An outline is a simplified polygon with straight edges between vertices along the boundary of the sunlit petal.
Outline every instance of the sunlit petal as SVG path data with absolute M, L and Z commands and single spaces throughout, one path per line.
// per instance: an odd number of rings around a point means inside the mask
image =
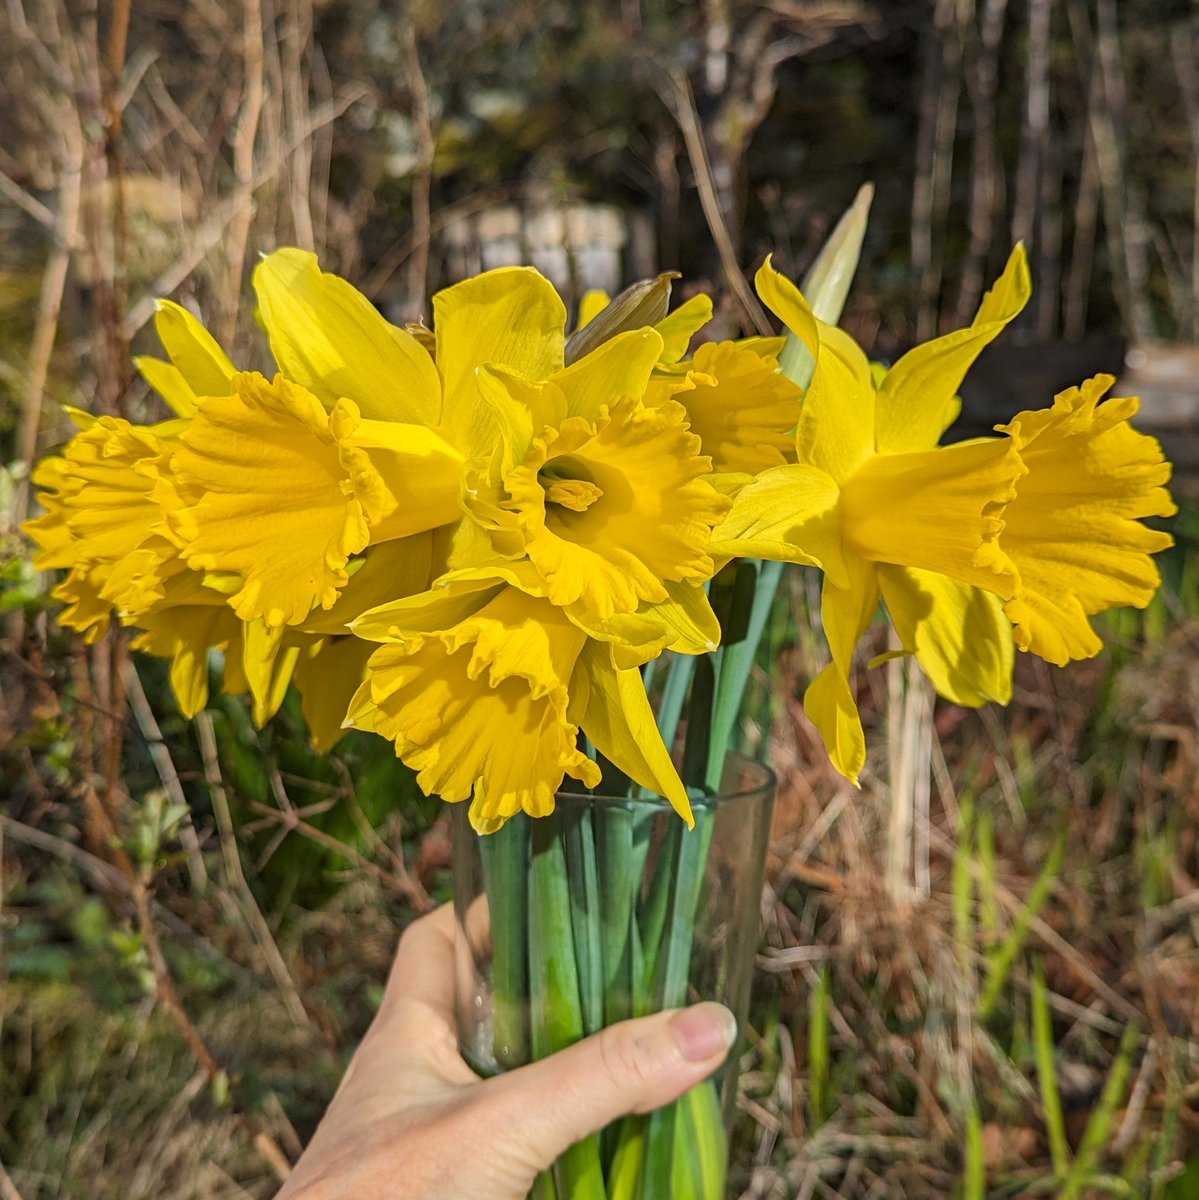
M 441 424 L 448 438 L 469 457 L 491 449 L 497 430 L 489 411 L 480 403 L 475 374 L 477 367 L 487 363 L 505 366 L 532 380 L 544 380 L 563 367 L 565 312 L 563 303 L 549 281 L 531 268 L 498 268 L 439 292 L 433 300 L 437 341 L 437 364 L 442 378 L 445 396 Z
M 580 667 L 587 679 L 586 708 L 582 720 L 583 728 L 597 749 L 631 779 L 643 787 L 666 797 L 691 828 L 694 820 L 688 795 L 661 737 L 638 670 L 618 670 L 600 643 L 589 642 L 580 656 Z
M 411 334 L 389 323 L 361 293 L 337 275 L 322 272 L 314 254 L 291 247 L 274 251 L 256 267 L 253 278 L 261 314 L 277 364 L 288 379 L 307 389 L 330 410 L 342 397 L 353 401 L 364 418 L 435 425 L 441 412 L 441 391 L 437 370 L 428 353 Z
M 1032 292 L 1026 253 L 1020 244 L 1013 251 L 1003 274 L 985 297 L 971 326 L 920 345 L 906 353 L 887 374 L 880 390 L 877 417 L 877 446 L 880 453 L 899 453 L 928 449 L 935 446 L 945 429 L 952 400 L 979 353 L 1023 310 Z
M 822 621 L 833 661 L 819 673 L 805 691 L 804 711 L 820 733 L 834 767 L 856 785 L 865 762 L 865 738 L 851 681 L 856 644 L 874 617 L 880 596 L 874 565 L 855 559 L 848 559 L 850 587 L 839 588 L 826 577 L 822 594 Z
M 1004 614 L 1002 601 L 993 594 L 935 573 L 881 564 L 877 570 L 883 601 L 904 649 L 914 654 L 938 693 L 956 703 L 976 707 L 993 700 L 1006 705 L 1010 700 L 1014 647 L 1011 625 Z

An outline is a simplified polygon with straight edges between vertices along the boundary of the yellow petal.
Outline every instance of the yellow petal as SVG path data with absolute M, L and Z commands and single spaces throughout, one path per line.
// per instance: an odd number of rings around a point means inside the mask
M 321 638 L 299 656 L 293 678 L 301 697 L 301 708 L 308 726 L 310 742 L 320 752 L 329 751 L 345 734 L 344 724 L 350 702 L 365 677 L 367 661 L 375 649 L 375 645 L 352 636 Z
M 798 460 L 814 465 L 840 483 L 844 483 L 859 465 L 875 454 L 875 416 L 876 394 L 868 361 L 856 342 L 842 330 L 821 323 L 819 351 L 810 385 L 804 399 L 796 434 Z
M 1134 397 L 1099 402 L 1114 380 L 1100 376 L 1060 394 L 1051 409 L 1022 413 L 1000 430 L 1010 434 L 1029 473 L 1018 482 L 1015 498 L 1004 511 L 1000 544 L 1019 570 L 1020 588 L 1004 610 L 1016 627 L 1016 644 L 1058 665 L 1097 654 L 1102 645 L 1086 617 L 1119 605 L 1146 606 L 1160 583 L 1159 571 L 1150 556 L 1172 544 L 1170 535 L 1141 525 L 1140 518 L 1172 515 L 1176 510 L 1166 487 L 1171 472 L 1156 439 L 1135 431 L 1128 422 L 1140 405 Z
M 192 417 L 195 412 L 196 393 L 188 383 L 179 369 L 171 363 L 145 356 L 138 356 L 133 359 L 134 366 L 148 383 L 179 417 Z
M 662 362 L 666 364 L 676 363 L 686 355 L 695 334 L 712 319 L 713 307 L 711 297 L 705 294 L 697 294 L 686 301 L 654 326 L 663 340 Z
M 155 329 L 171 361 L 195 396 L 224 395 L 231 391 L 231 382 L 236 369 L 215 339 L 188 310 L 169 300 L 161 299 L 156 302 Z
M 675 398 L 686 408 L 691 431 L 700 437 L 703 453 L 713 458 L 713 471 L 757 473 L 782 464 L 794 457 L 794 432 L 800 413 L 800 389 L 777 371 L 777 360 L 730 341 L 703 344 L 694 355 L 694 387 L 677 392 Z
M 371 542 L 377 543 L 418 533 L 462 519 L 460 496 L 464 463 L 460 453 L 435 431 L 424 426 L 394 422 L 364 420 L 345 439 L 344 445 L 362 451 L 379 483 L 371 514 Z
M 186 561 L 197 570 L 238 572 L 244 585 L 230 600 L 242 620 L 264 617 L 271 626 L 301 622 L 315 605 L 330 608 L 347 581 L 346 560 L 368 543 L 368 514 L 377 515 L 383 489 L 364 452 L 347 444 L 359 421 L 352 403 L 342 400 L 329 415 L 311 393 L 278 375 L 272 383 L 256 373 L 238 375 L 236 395 L 205 399 L 174 456 L 173 469 L 196 498 L 188 511 L 177 515 L 179 531 L 187 536 Z
M 850 585 L 840 589 L 826 577 L 822 593 L 822 621 L 833 661 L 818 674 L 805 692 L 804 705 L 806 713 L 821 735 L 834 767 L 856 786 L 865 760 L 865 738 L 851 683 L 854 650 L 859 639 L 872 620 L 878 605 L 878 583 L 873 565 L 851 557 L 848 561 Z
M 993 700 L 1006 705 L 1011 698 L 1014 645 L 1010 624 L 1004 614 L 1002 601 L 994 594 L 931 572 L 884 565 L 877 568 L 882 597 L 904 648 L 914 654 L 938 693 L 957 704 L 976 707 Z
M 1015 447 L 1004 439 L 992 438 L 919 452 L 875 456 L 859 468 L 841 490 L 841 519 L 845 545 L 869 560 L 926 569 L 1010 597 L 1017 591 L 1016 571 L 1002 544 L 1004 506 L 1016 495 L 1016 482 L 1024 470 Z
M 104 567 L 94 564 L 84 564 L 73 569 L 52 591 L 52 596 L 64 604 L 64 608 L 57 616 L 58 623 L 83 634 L 85 644 L 95 644 L 108 633 L 112 603 L 101 594 L 106 574 Z
M 609 303 L 611 298 L 607 292 L 599 289 L 592 289 L 585 292 L 579 302 L 577 328 L 581 329 L 591 322 Z
M 159 657 L 171 659 L 170 682 L 181 712 L 189 720 L 207 704 L 209 688 L 208 654 L 211 649 L 224 650 L 227 656 L 241 658 L 242 625 L 233 612 L 216 596 L 206 592 L 195 573 L 189 572 L 187 576 L 172 579 L 165 599 L 153 610 L 140 615 L 137 621 L 140 631 L 131 643 L 133 647 Z
M 658 603 L 644 602 L 636 612 L 600 618 L 582 605 L 571 605 L 567 610 L 569 618 L 592 638 L 611 644 L 613 664 L 623 669 L 639 666 L 656 657 L 666 648 L 677 653 L 697 655 L 708 653 L 718 648 L 721 634 L 720 625 L 703 588 L 687 583 L 668 583 L 667 599 Z
M 662 352 L 662 339 L 652 328 L 641 328 L 616 335 L 551 378 L 566 398 L 568 415 L 596 422 L 604 409 L 620 396 L 642 396 L 651 373 Z
M 730 513 L 713 532 L 712 555 L 722 561 L 734 557 L 760 558 L 815 566 L 825 570 L 838 586 L 848 585 L 843 557 L 840 515 L 837 507 L 841 490 L 830 476 L 807 464 L 793 464 L 767 470 L 736 494 Z
M 260 619 L 242 623 L 242 667 L 252 698 L 252 713 L 255 724 L 261 728 L 276 712 L 281 705 L 304 646 L 305 635 L 295 634 L 283 628 L 271 628 Z
M 431 532 L 385 542 L 367 548 L 361 564 L 341 591 L 335 604 L 328 610 L 314 610 L 300 627 L 305 633 L 346 634 L 351 623 L 370 610 L 390 602 L 426 591 L 441 568 L 434 566 L 433 537 Z
M 253 281 L 272 351 L 284 376 L 307 389 L 331 410 L 340 398 L 352 399 L 365 419 L 436 425 L 442 405 L 437 368 L 426 351 L 412 335 L 388 322 L 363 295 L 338 276 L 322 272 L 315 254 L 287 247 L 271 254 L 255 268 Z
M 877 443 L 880 453 L 898 453 L 927 449 L 935 446 L 944 430 L 949 406 L 969 368 L 980 353 L 1025 306 L 1032 292 L 1026 254 L 1022 245 L 1016 245 L 1003 274 L 984 299 L 971 326 L 919 346 L 905 354 L 887 374 L 879 394 L 877 421 Z
M 771 256 L 767 257 L 755 276 L 755 287 L 760 298 L 789 331 L 801 340 L 815 358 L 819 359 L 820 333 L 816 318 L 804 296 L 791 280 L 772 267 Z
M 597 749 L 626 775 L 644 788 L 664 796 L 691 828 L 695 825 L 690 800 L 658 730 L 639 671 L 615 669 L 602 643 L 588 642 L 580 657 L 580 668 L 587 679 L 586 708 L 581 720 L 584 730 Z
M 476 369 L 483 364 L 503 365 L 532 380 L 544 380 L 563 366 L 565 309 L 552 284 L 532 268 L 500 268 L 465 281 L 438 293 L 433 300 L 437 341 L 437 360 L 445 396 L 441 424 L 450 440 L 469 456 L 489 450 L 494 439 L 494 427 L 477 394 Z
M 395 742 L 397 754 L 418 772 L 418 783 L 426 792 L 456 803 L 474 794 L 471 815 L 476 827 L 489 831 L 520 810 L 536 817 L 550 812 L 564 773 L 595 787 L 600 778 L 599 768 L 577 749 L 578 727 L 567 718 L 570 681 L 585 638 L 552 604 L 507 587 L 476 612 L 448 629 L 377 649 L 368 663 L 368 678 L 350 705 L 349 722 L 367 725 Z

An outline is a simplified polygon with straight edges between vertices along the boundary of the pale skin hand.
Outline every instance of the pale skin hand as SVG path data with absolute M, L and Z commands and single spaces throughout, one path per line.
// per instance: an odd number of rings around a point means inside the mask
M 453 913 L 448 905 L 415 922 L 403 936 L 381 1006 L 312 1141 L 277 1200 L 524 1200 L 536 1176 L 575 1141 L 628 1113 L 643 1113 L 671 1102 L 712 1073 L 723 1062 L 736 1034 L 731 1012 L 712 1002 L 626 1021 L 549 1058 L 484 1082 L 474 1074 L 458 1053 L 454 1009 Z

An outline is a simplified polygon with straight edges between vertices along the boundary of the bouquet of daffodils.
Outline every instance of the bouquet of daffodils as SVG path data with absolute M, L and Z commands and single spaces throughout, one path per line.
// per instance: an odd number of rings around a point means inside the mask
M 498 1066 L 560 1045 L 634 1009 L 686 1001 L 686 949 L 711 832 L 710 809 L 782 562 L 823 572 L 821 618 L 830 656 L 803 699 L 837 769 L 855 782 L 866 757 L 853 680 L 855 647 L 883 604 L 901 653 L 914 656 L 940 694 L 961 705 L 1008 701 L 1016 649 L 1062 664 L 1101 649 L 1090 617 L 1115 605 L 1147 605 L 1160 580 L 1151 556 L 1171 540 L 1140 522 L 1174 512 L 1159 444 L 1131 428 L 1136 399 L 1103 399 L 1112 379 L 1097 376 L 996 428 L 997 436 L 942 446 L 966 370 L 1030 299 L 1026 253 L 1018 246 L 969 327 L 914 348 L 886 371 L 835 325 L 861 243 L 866 208 L 858 203 L 838 228 L 802 291 L 767 262 L 756 273 L 757 294 L 780 322 L 780 337 L 697 343 L 713 309 L 705 295 L 670 309 L 668 277 L 585 301 L 573 334 L 555 288 L 532 268 L 491 270 L 434 296 L 431 327 L 391 325 L 364 296 L 301 249 L 277 249 L 255 268 L 253 283 L 277 373 L 241 371 L 188 310 L 163 299 L 155 323 L 167 357 L 136 363 L 175 416 L 152 426 L 73 410 L 79 434 L 35 471 L 44 513 L 27 524 L 43 569 L 62 569 L 60 622 L 95 642 L 114 619 L 136 631 L 133 646 L 171 660 L 170 680 L 184 714 L 207 702 L 210 651 L 221 651 L 225 691 L 250 694 L 257 722 L 269 719 L 294 681 L 315 743 L 327 748 L 350 726 L 388 738 L 426 792 L 469 805 L 470 824 L 485 838 Z M 703 1099 L 686 1102 L 673 1124 L 642 1124 L 576 1149 L 543 1196 L 721 1195 L 720 1113 Z M 678 814 L 676 848 L 654 850 L 667 899 L 641 894 L 637 825 L 588 826 L 564 842 L 527 833 L 552 812 L 566 776 L 583 788 L 665 798 Z M 671 751 L 688 702 L 683 776 Z M 689 1182 L 677 1174 L 687 1146 L 701 1148 Z M 633 946 L 637 978 L 612 983 Z

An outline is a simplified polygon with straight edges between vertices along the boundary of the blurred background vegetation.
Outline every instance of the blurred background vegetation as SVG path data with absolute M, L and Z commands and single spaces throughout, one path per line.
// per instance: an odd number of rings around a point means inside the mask
M 448 835 L 439 804 L 421 798 L 385 743 L 355 733 L 324 757 L 310 751 L 297 703 L 257 731 L 241 702 L 221 697 L 190 724 L 176 714 L 161 662 L 129 655 L 121 632 L 89 648 L 61 630 L 17 526 L 29 510 L 28 464 L 70 436 L 63 403 L 148 421 L 162 412 L 132 371 L 131 355 L 153 351 L 153 297 L 170 296 L 196 309 L 244 366 L 266 367 L 246 284 L 256 253 L 298 243 L 359 283 L 395 321 L 420 318 L 434 289 L 487 265 L 535 261 L 569 297 L 669 268 L 720 293 L 718 333 L 752 331 L 760 317 L 742 281 L 767 252 L 797 276 L 862 181 L 877 185 L 873 219 L 845 324 L 881 359 L 968 319 L 1017 238 L 1029 244 L 1038 292 L 1028 312 L 979 365 L 964 400 L 967 434 L 1104 368 L 1146 397 L 1145 423 L 1179 460 L 1177 548 L 1163 558 L 1166 586 L 1149 610 L 1108 618 L 1104 656 L 1061 672 L 1022 662 L 1010 711 L 938 705 L 902 665 L 860 675 L 874 755 L 860 793 L 833 775 L 797 700 L 820 659 L 810 581 L 796 573 L 760 664 L 758 708 L 743 737 L 780 771 L 781 789 L 736 1138 L 734 1194 L 749 1197 L 1199 1197 L 1199 451 L 1199 17 L 1185 0 L 280 0 L 5 0 L 0 23 L 0 601 L 0 1199 L 269 1197 L 301 1149 L 372 1011 L 400 927 L 447 894 Z

